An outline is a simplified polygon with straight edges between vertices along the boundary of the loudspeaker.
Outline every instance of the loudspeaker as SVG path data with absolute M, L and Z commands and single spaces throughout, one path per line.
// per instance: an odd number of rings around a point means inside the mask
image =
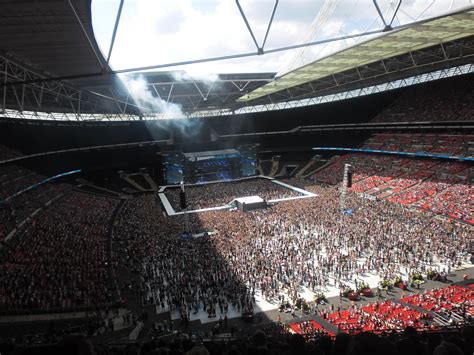
M 347 188 L 351 188 L 352 184 L 352 172 L 348 172 L 347 175 Z
M 186 197 L 185 192 L 181 190 L 180 191 L 180 207 L 181 209 L 185 209 L 187 208 Z

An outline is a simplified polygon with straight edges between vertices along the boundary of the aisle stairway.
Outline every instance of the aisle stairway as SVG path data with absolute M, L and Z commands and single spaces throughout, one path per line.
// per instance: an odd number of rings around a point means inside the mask
M 304 178 L 307 178 L 311 176 L 321 170 L 322 170 L 332 164 L 338 157 L 339 156 L 335 156 L 326 161 L 326 163 L 320 166 L 313 170 L 314 169 L 310 169 L 311 165 L 307 168 L 304 174 L 302 174 L 303 179 Z M 311 162 L 314 163 L 317 161 L 315 160 Z
M 260 160 L 258 165 L 258 169 L 259 175 L 263 176 L 267 176 L 267 172 L 270 173 L 271 168 L 271 164 L 272 164 L 270 160 Z
M 149 191 L 135 181 L 129 177 L 127 176 L 122 176 L 122 179 L 128 183 L 136 189 L 142 192 L 146 192 Z
M 77 187 L 86 186 L 90 187 L 97 191 L 97 194 L 109 197 L 112 195 L 122 198 L 128 198 L 128 196 L 122 193 L 102 187 L 98 186 L 91 182 L 82 178 L 75 179 L 80 185 Z M 105 194 L 100 194 L 100 190 L 101 191 L 105 192 Z
M 319 155 L 315 155 L 300 169 L 298 171 L 295 176 L 295 177 L 299 178 L 303 177 L 306 172 L 314 163 L 316 161 L 320 160 L 320 156 Z
M 149 184 L 153 191 L 158 191 L 158 187 L 155 182 L 148 173 L 143 174 L 143 175 L 145 179 L 148 183 Z
M 289 164 L 284 164 L 279 170 L 275 176 L 275 177 L 279 178 L 277 177 L 293 176 L 295 171 L 299 168 L 298 164 L 296 163 L 287 163 Z
M 280 160 L 280 156 L 274 156 L 272 159 L 272 164 L 270 173 L 267 175 L 270 177 L 274 177 L 278 171 Z

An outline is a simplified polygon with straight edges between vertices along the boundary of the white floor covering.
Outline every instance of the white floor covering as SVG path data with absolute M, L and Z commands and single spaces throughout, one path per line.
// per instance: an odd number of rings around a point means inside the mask
M 339 296 L 339 288 L 334 285 L 334 278 L 330 276 L 330 283 L 321 289 L 315 290 L 310 290 L 306 287 L 301 288 L 299 293 L 306 301 L 310 302 L 314 301 L 316 292 L 323 292 L 327 298 Z M 262 298 L 260 290 L 257 290 L 255 297 L 256 301 L 254 313 L 265 312 L 278 309 L 280 305 L 279 305 L 278 301 L 272 302 Z M 224 318 L 225 314 L 221 313 L 219 309 L 216 310 L 216 318 L 209 318 L 207 312 L 201 309 L 197 314 L 190 313 L 190 321 L 199 320 L 203 323 L 207 323 L 217 321 L 220 317 Z M 375 288 L 381 280 L 380 275 L 370 273 L 357 278 L 360 281 L 367 283 L 371 288 Z M 226 314 L 229 319 L 233 318 L 240 317 L 241 313 L 236 309 L 232 309 L 232 306 L 229 306 L 229 312 Z M 474 265 L 470 264 L 463 264 L 460 269 L 468 269 L 468 272 L 473 277 Z M 402 266 L 400 269 L 400 275 L 405 280 L 407 280 L 408 276 L 406 272 L 406 268 Z M 171 313 L 172 320 L 180 319 L 180 315 L 178 310 L 173 310 Z M 355 289 L 355 285 L 354 280 L 343 280 L 344 283 Z M 435 264 L 431 267 L 441 271 L 444 267 L 447 271 L 446 265 Z M 161 307 L 157 306 L 156 309 L 157 313 L 162 313 Z M 285 293 L 281 293 L 288 299 L 287 294 Z M 363 261 L 362 257 L 359 261 Z

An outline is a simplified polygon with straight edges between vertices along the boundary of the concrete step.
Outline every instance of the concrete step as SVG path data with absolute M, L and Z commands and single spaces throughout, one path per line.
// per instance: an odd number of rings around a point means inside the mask
M 123 179 L 136 189 L 142 192 L 146 192 L 149 191 L 142 186 L 132 179 L 128 177 L 123 177 Z
M 151 177 L 149 174 L 143 174 L 143 175 L 145 179 L 148 183 L 154 192 L 158 190 L 158 187 L 155 182 Z

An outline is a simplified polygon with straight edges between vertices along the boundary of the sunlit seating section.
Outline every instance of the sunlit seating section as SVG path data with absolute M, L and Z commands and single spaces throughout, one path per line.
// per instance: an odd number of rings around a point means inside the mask
M 429 153 L 462 156 L 474 156 L 474 135 L 466 135 L 454 134 L 450 135 L 444 134 L 400 134 L 384 133 L 382 134 L 376 134 L 370 138 L 363 144 L 362 148 L 380 150 L 394 151 L 411 152 Z
M 447 310 L 451 311 L 456 310 L 461 310 L 464 306 L 467 313 L 474 317 L 474 290 L 461 286 L 455 285 L 446 288 L 436 289 L 420 294 L 412 295 L 401 299 L 400 301 L 420 307 L 429 311 L 439 312 Z
M 408 326 L 414 327 L 418 329 L 425 329 L 427 326 L 424 321 L 425 315 L 418 311 L 391 301 L 387 301 L 383 303 L 376 303 L 360 308 L 353 308 L 329 314 L 326 320 L 337 327 L 339 331 L 354 333 L 366 331 L 377 332 L 389 330 L 401 330 Z

